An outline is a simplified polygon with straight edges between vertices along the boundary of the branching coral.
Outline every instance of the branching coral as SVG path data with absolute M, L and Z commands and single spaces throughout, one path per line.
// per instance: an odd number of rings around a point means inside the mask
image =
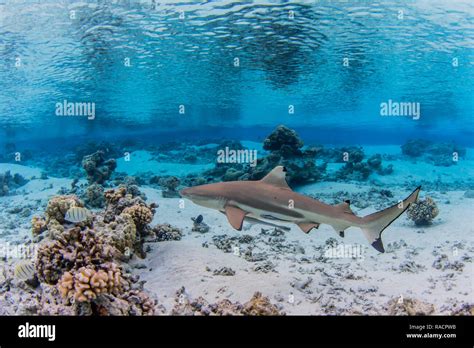
M 416 225 L 420 226 L 427 225 L 431 224 L 433 219 L 439 214 L 439 210 L 434 200 L 427 196 L 426 199 L 415 202 L 411 204 L 407 210 L 407 214 L 410 219 L 415 222 Z
M 127 281 L 122 276 L 122 272 L 118 265 L 114 263 L 100 264 L 100 270 L 92 266 L 85 266 L 73 271 L 68 271 L 63 274 L 58 283 L 58 288 L 63 298 L 80 302 L 89 302 L 95 300 L 100 294 L 112 294 L 117 295 L 121 294 L 128 285 Z

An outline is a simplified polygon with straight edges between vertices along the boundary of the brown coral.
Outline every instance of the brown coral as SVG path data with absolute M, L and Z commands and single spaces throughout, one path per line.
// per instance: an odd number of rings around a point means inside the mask
M 109 222 L 114 220 L 116 216 L 120 215 L 126 208 L 132 207 L 138 205 L 147 208 L 151 212 L 152 218 L 155 210 L 153 210 L 158 206 L 154 204 L 147 205 L 143 198 L 140 196 L 134 196 L 133 193 L 128 191 L 127 187 L 122 186 L 114 190 L 110 190 L 106 191 L 105 195 L 106 203 L 106 210 L 104 214 L 104 221 Z M 139 215 L 143 215 L 141 214 L 134 216 L 134 214 L 130 214 L 139 222 L 142 221 L 146 221 L 146 219 L 142 219 Z M 146 209 L 140 209 L 147 215 Z M 138 230 L 143 226 L 137 225 Z
M 144 205 L 136 204 L 132 206 L 124 209 L 122 214 L 127 214 L 131 216 L 137 228 L 137 229 L 141 229 L 146 225 L 150 223 L 153 219 L 154 214 L 151 209 Z
M 103 239 L 107 243 L 113 246 L 123 254 L 132 250 L 137 237 L 137 230 L 132 217 L 128 214 L 121 214 L 114 219 L 116 220 L 106 223 L 98 216 L 96 220 L 94 226 L 97 231 L 97 236 Z
M 106 202 L 108 205 L 113 204 L 115 204 L 122 198 L 127 194 L 127 190 L 125 186 L 122 186 L 118 188 L 105 191 L 105 194 L 104 194 Z
M 60 196 L 56 196 L 50 199 L 47 206 L 45 213 L 46 219 L 47 224 L 52 220 L 56 220 L 60 223 L 65 223 L 65 215 L 68 210 L 72 207 L 84 207 L 83 203 L 79 199 L 76 195 L 61 195 Z
M 94 231 L 87 229 L 82 231 L 79 227 L 75 227 L 61 234 L 57 240 L 49 241 L 42 244 L 38 249 L 35 266 L 39 281 L 54 285 L 61 276 L 63 272 L 89 265 L 97 265 L 103 262 L 111 260 L 114 254 L 114 249 L 109 245 L 95 235 Z
M 38 235 L 45 231 L 47 229 L 47 225 L 45 219 L 41 217 L 37 216 L 33 216 L 32 221 L 31 219 L 32 232 L 33 236 Z
M 260 292 L 255 292 L 251 300 L 244 304 L 244 307 L 242 311 L 244 315 L 262 316 L 273 315 L 281 315 L 281 314 L 277 307 L 271 303 L 268 297 L 263 296 Z
M 100 265 L 101 269 L 96 269 L 92 266 L 88 266 L 82 267 L 77 270 L 69 272 L 65 272 L 57 284 L 62 297 L 69 300 L 73 299 L 78 302 L 89 302 L 95 300 L 100 294 L 111 294 L 118 295 L 122 293 L 128 284 L 126 280 L 122 276 L 121 269 L 114 262 Z

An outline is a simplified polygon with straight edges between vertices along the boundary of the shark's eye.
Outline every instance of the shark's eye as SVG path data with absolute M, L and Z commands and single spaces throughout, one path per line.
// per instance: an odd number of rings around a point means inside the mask
M 287 170 L 285 166 L 283 166 L 282 170 L 283 172 L 287 172 Z

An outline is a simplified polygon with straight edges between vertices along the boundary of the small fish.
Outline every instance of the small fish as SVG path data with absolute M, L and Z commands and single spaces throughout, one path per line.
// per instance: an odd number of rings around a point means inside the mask
M 35 274 L 35 268 L 32 260 L 24 260 L 17 263 L 14 270 L 14 276 L 19 279 L 22 280 L 28 280 L 33 278 Z
M 72 207 L 66 212 L 65 219 L 65 220 L 74 223 L 80 223 L 85 221 L 91 216 L 91 212 L 87 209 L 82 207 Z
M 198 215 L 194 220 L 194 222 L 198 224 L 201 223 L 202 223 L 203 219 L 203 216 L 202 215 Z

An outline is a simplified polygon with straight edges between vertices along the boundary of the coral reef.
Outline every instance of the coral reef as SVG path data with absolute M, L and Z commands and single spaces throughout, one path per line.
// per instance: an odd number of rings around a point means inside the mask
M 26 184 L 28 181 L 20 175 L 21 174 L 16 173 L 12 176 L 10 171 L 7 171 L 3 173 L 0 173 L 0 197 L 5 196 L 12 192 L 16 189 Z
M 182 236 L 182 231 L 179 229 L 168 224 L 159 224 L 154 227 L 153 228 L 153 232 L 155 233 L 156 237 L 156 241 L 162 241 L 181 240 Z
M 459 159 L 465 157 L 466 153 L 466 149 L 459 145 L 452 143 L 436 143 L 431 141 L 419 139 L 408 140 L 404 145 L 401 146 L 402 152 L 405 156 L 424 160 L 438 166 L 448 166 L 455 165 Z
M 138 279 L 125 272 L 123 267 L 119 264 L 120 260 L 128 259 L 141 243 L 138 231 L 148 231 L 152 229 L 146 225 L 153 219 L 154 205 L 148 206 L 141 197 L 133 197 L 125 187 L 106 192 L 105 197 L 109 209 L 92 216 L 89 224 L 81 224 L 71 228 L 64 222 L 64 214 L 71 206 L 83 206 L 76 196 L 58 196 L 51 198 L 45 212 L 46 218 L 34 217 L 32 221 L 32 230 L 36 234 L 48 231 L 48 235 L 39 244 L 36 255 L 35 270 L 39 283 L 39 300 L 31 312 L 36 314 L 99 315 L 145 315 L 154 314 L 156 302 L 143 291 L 143 283 L 137 283 Z M 106 220 L 107 213 L 113 214 Z
M 111 176 L 116 168 L 117 165 L 115 159 L 110 159 L 106 160 L 104 151 L 100 150 L 92 154 L 85 156 L 82 160 L 82 167 L 86 172 L 89 183 L 104 184 Z
M 415 222 L 415 225 L 420 226 L 427 225 L 431 224 L 433 220 L 439 213 L 439 211 L 435 202 L 431 197 L 427 197 L 423 200 L 420 200 L 411 204 L 407 210 L 408 218 Z

